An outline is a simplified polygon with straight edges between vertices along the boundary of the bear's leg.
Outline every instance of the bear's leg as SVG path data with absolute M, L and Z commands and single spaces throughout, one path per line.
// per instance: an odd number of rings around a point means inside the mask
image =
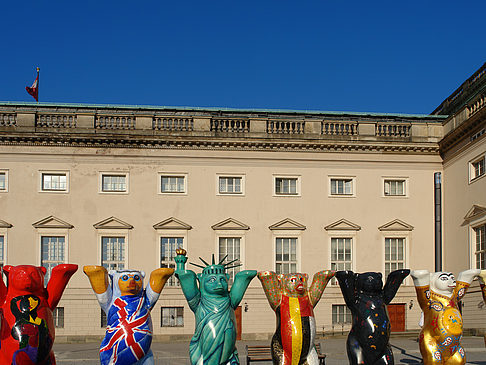
M 314 346 L 313 345 L 306 359 L 303 363 L 302 365 L 317 365 L 319 364 L 319 360 L 317 352 Z
M 350 364 L 351 365 L 364 365 L 365 363 L 364 352 L 353 332 L 350 332 L 348 336 L 347 342 L 346 345 L 348 357 Z
M 279 336 L 274 335 L 272 339 L 271 346 L 273 364 L 276 365 L 291 365 L 291 361 L 289 361 L 286 357 L 284 353 L 283 347 L 279 340 Z
M 388 345 L 384 355 L 375 362 L 374 365 L 394 365 L 394 359 L 392 350 L 390 346 L 391 345 Z
M 135 364 L 137 365 L 154 365 L 154 358 L 153 354 L 151 350 L 149 350 L 149 352 L 140 360 Z
M 438 350 L 437 342 L 435 338 L 427 331 L 423 331 L 420 337 L 419 342 L 419 346 L 423 361 L 423 365 L 431 365 L 442 364 L 443 359 L 442 354 Z
M 462 365 L 466 364 L 466 358 L 464 350 L 460 345 L 457 350 L 454 354 L 454 355 L 449 358 L 444 364 L 447 365 Z

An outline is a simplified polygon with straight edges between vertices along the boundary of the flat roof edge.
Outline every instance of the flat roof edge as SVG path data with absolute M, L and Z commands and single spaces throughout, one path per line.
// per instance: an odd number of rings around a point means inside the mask
M 42 102 L 22 102 L 0 101 L 0 106 L 10 106 L 51 107 L 92 108 L 115 109 L 163 110 L 202 111 L 216 112 L 214 111 L 231 112 L 254 113 L 275 113 L 298 114 L 328 115 L 337 116 L 341 115 L 364 116 L 391 117 L 417 118 L 426 119 L 445 119 L 449 116 L 445 115 L 413 114 L 397 113 L 356 112 L 346 111 L 331 111 L 309 110 L 275 109 L 260 109 L 217 107 L 200 107 L 178 106 L 164 106 L 142 105 L 105 104 L 66 103 Z

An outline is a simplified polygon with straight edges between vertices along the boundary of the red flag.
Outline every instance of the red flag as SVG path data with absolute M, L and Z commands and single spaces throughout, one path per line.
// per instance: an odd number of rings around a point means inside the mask
M 26 91 L 38 102 L 38 98 L 39 82 L 39 68 L 37 68 L 37 76 L 31 87 L 26 87 Z

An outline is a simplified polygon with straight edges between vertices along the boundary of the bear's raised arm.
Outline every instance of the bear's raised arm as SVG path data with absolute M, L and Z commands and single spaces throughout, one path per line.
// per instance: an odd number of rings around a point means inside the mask
M 335 275 L 335 271 L 324 270 L 326 271 L 321 271 L 315 274 L 313 278 L 313 281 L 310 287 L 309 292 L 309 298 L 311 303 L 313 307 L 318 303 L 329 281 Z
M 260 280 L 268 301 L 272 309 L 274 310 L 280 305 L 282 292 L 281 286 L 276 273 L 271 271 L 265 271 L 257 273 L 259 281 Z
M 257 275 L 257 270 L 243 270 L 245 271 L 238 272 L 235 276 L 233 284 L 231 288 L 230 293 L 231 306 L 235 309 L 237 308 L 243 297 L 249 284 L 253 278 Z
M 183 293 L 192 311 L 195 311 L 200 301 L 201 296 L 196 275 L 192 270 L 185 270 L 185 263 L 187 262 L 186 251 L 183 249 L 176 249 L 177 256 L 175 258 L 176 266 L 175 275 L 180 282 Z
M 341 291 L 343 295 L 346 304 L 350 309 L 354 308 L 355 304 L 355 293 L 356 279 L 355 275 L 353 271 L 339 271 L 334 274 L 339 283 Z
M 388 275 L 383 291 L 383 298 L 386 305 L 387 305 L 392 301 L 404 279 L 410 274 L 410 270 L 406 269 L 398 270 L 393 271 Z
M 59 302 L 64 291 L 69 281 L 72 276 L 78 269 L 78 265 L 72 264 L 63 264 L 55 266 L 52 270 L 51 275 L 49 281 L 47 285 L 48 299 L 48 305 L 51 310 L 54 310 Z

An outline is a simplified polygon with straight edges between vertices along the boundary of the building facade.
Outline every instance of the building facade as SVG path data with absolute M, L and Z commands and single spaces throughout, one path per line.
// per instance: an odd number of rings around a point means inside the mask
M 444 268 L 457 271 L 474 265 L 478 252 L 471 243 L 484 218 L 484 181 L 479 175 L 466 182 L 470 198 L 461 200 L 455 189 L 463 189 L 463 172 L 459 165 L 474 166 L 484 154 L 484 135 L 477 136 L 465 153 L 448 152 L 459 147 L 446 145 L 449 138 L 467 123 L 474 123 L 477 114 L 484 129 L 484 103 L 460 125 L 454 124 L 456 112 L 440 112 L 430 115 L 411 115 L 253 110 L 13 103 L 0 103 L 0 243 L 2 264 L 33 264 L 49 268 L 61 263 L 96 264 L 111 268 L 139 268 L 148 274 L 158 267 L 172 266 L 176 247 L 185 247 L 190 261 L 216 256 L 240 259 L 243 269 L 272 270 L 279 272 L 306 272 L 310 275 L 325 269 L 388 272 L 401 267 L 435 270 L 434 173 L 443 174 Z M 104 335 L 102 312 L 81 269 L 72 278 L 56 313 L 58 338 L 87 339 Z M 194 320 L 175 278 L 167 284 L 153 312 L 154 334 L 161 339 L 190 337 L 194 329 Z M 266 338 L 274 331 L 275 319 L 257 278 L 250 285 L 238 313 L 243 338 Z M 315 312 L 318 332 L 345 332 L 351 322 L 337 283 L 330 282 Z M 411 278 L 407 278 L 389 309 L 395 330 L 417 330 L 420 312 Z M 469 215 L 467 228 L 458 224 L 456 214 Z M 483 73 L 476 82 L 485 80 Z

